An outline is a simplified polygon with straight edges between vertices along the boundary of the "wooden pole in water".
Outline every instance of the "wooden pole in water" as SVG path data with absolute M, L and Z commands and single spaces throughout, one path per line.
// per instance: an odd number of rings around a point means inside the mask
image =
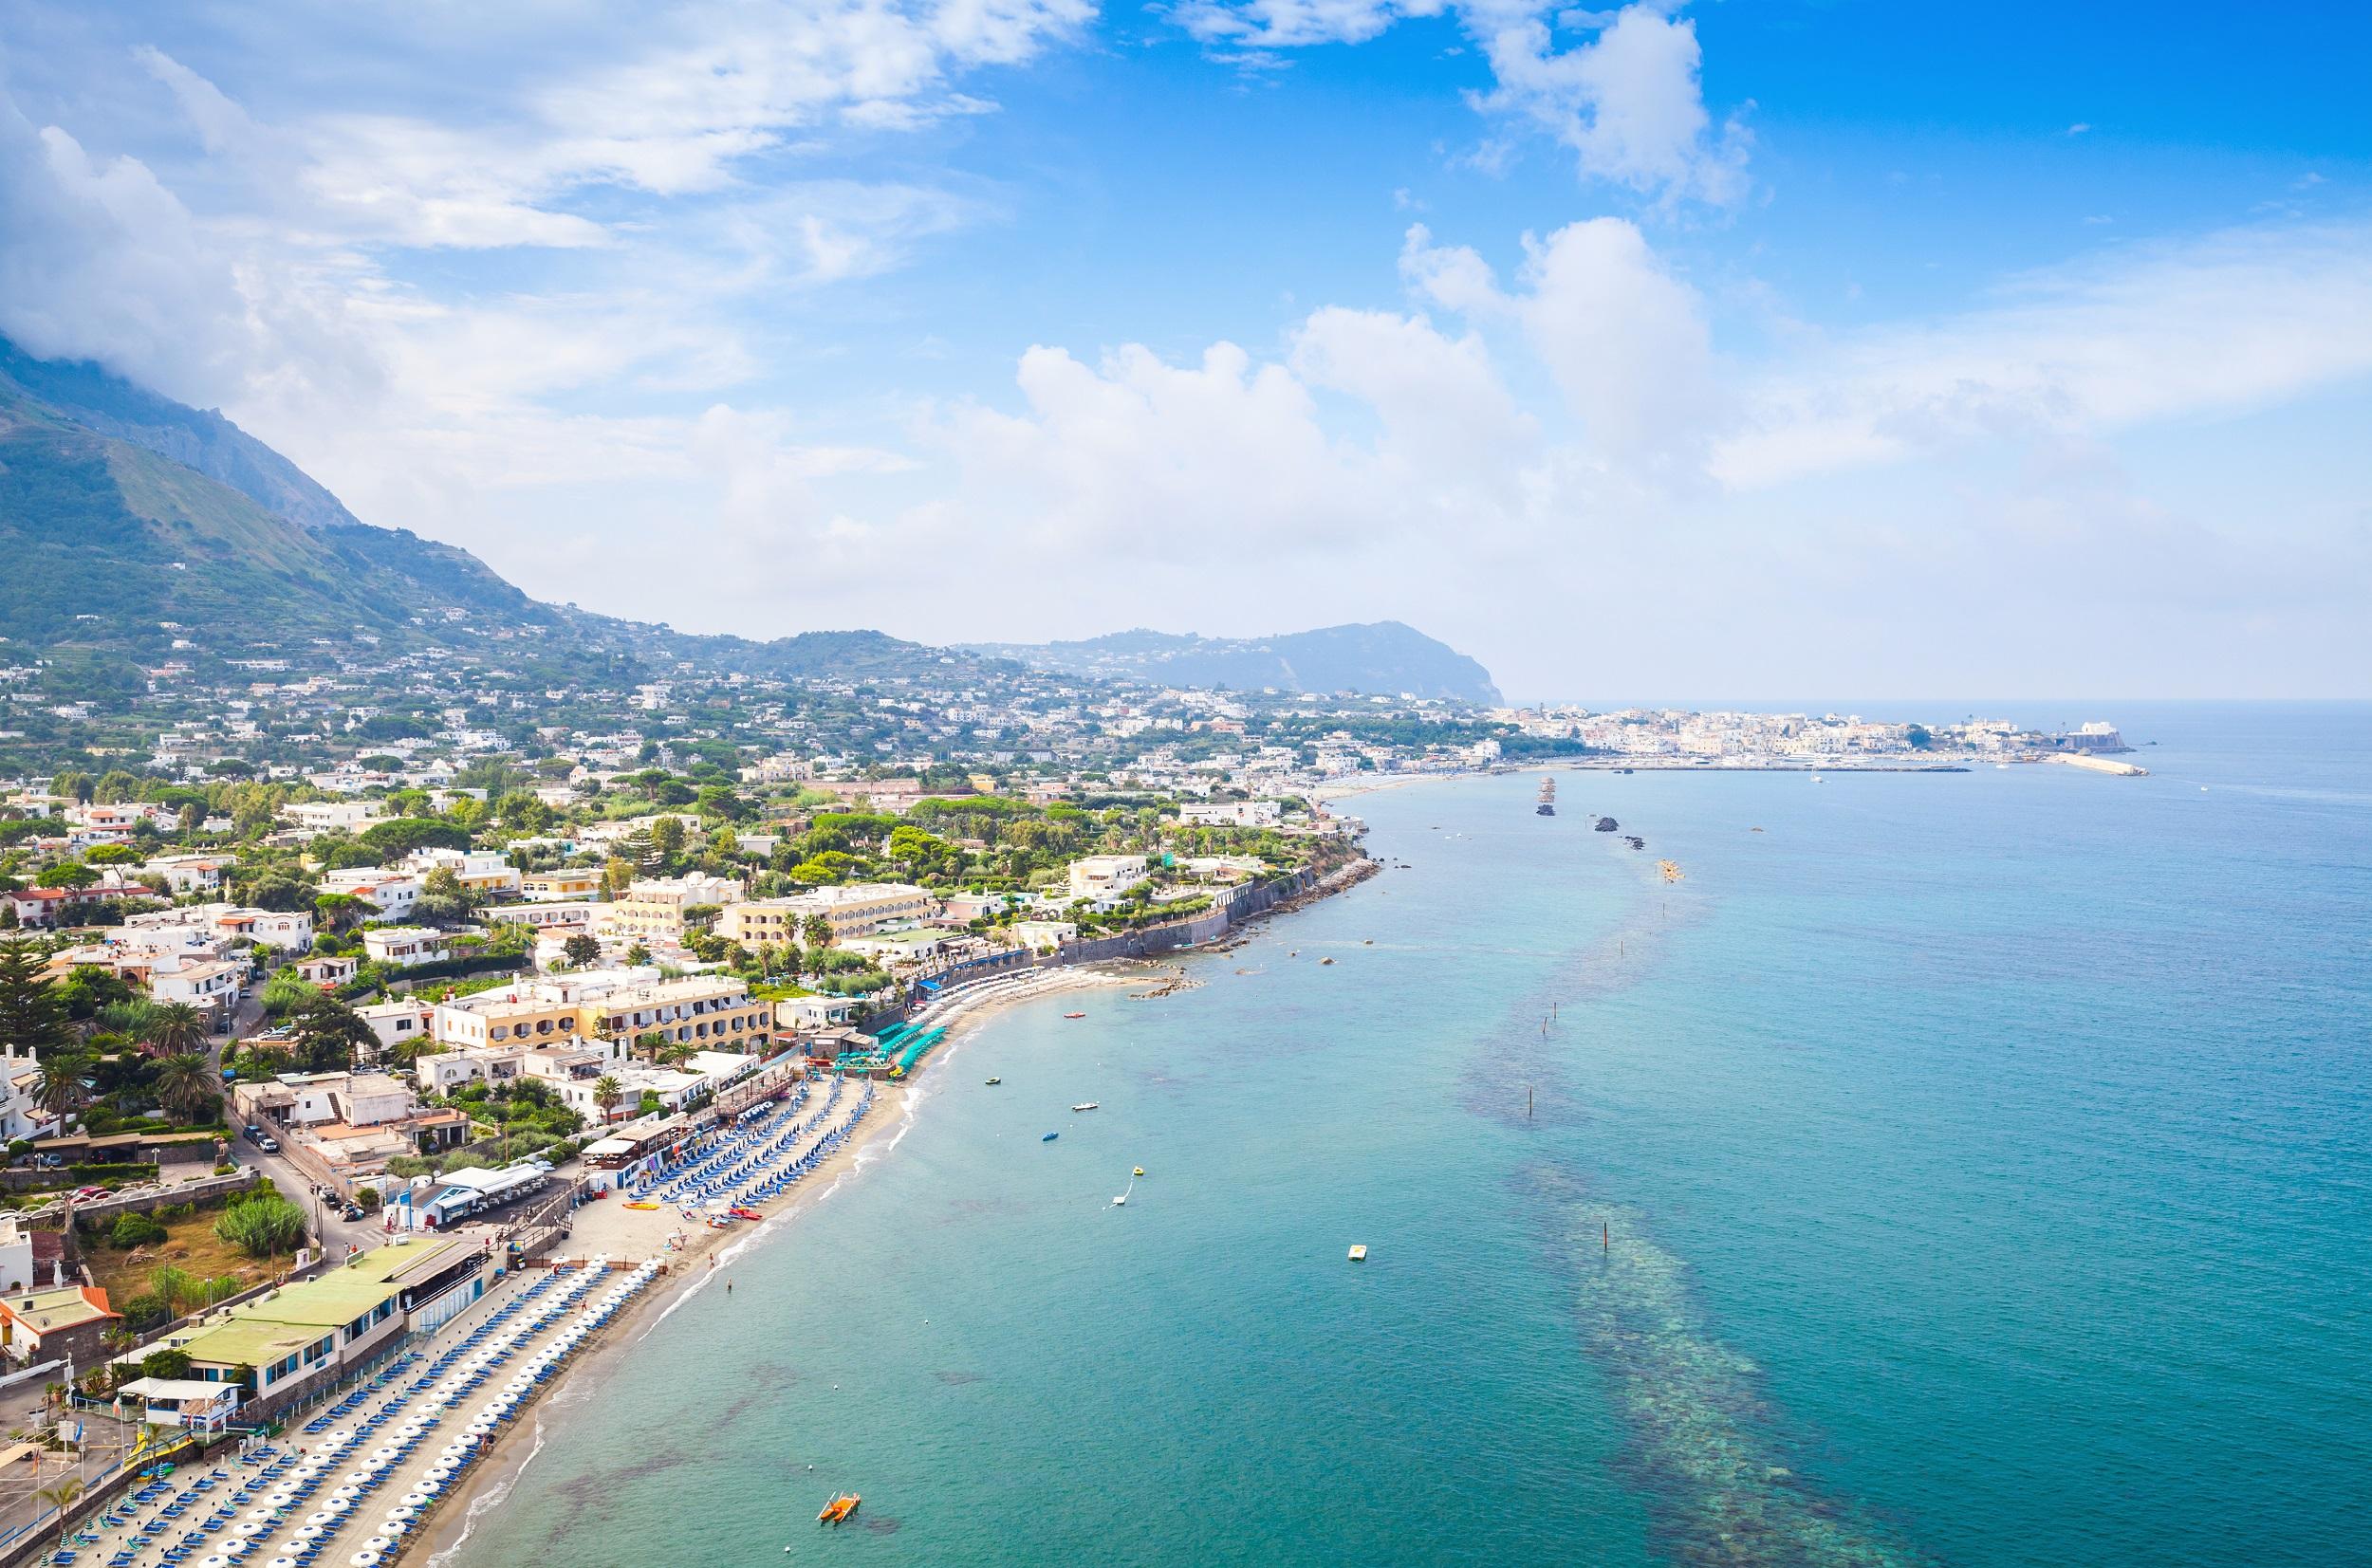
M 1610 1253 L 1610 1222 L 1602 1222 L 1602 1249 Z
M 1527 1112 L 1528 1119 L 1533 1116 L 1533 1088 L 1528 1084 L 1527 1095 Z

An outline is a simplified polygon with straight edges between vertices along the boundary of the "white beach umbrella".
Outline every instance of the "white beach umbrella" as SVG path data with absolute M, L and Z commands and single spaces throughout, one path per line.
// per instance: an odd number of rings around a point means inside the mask
M 300 1568 L 294 1557 L 282 1556 L 272 1559 L 264 1568 Z
M 325 1524 L 333 1522 L 334 1516 L 324 1511 L 318 1511 L 307 1516 L 305 1521 L 306 1524 L 319 1525 Z
M 269 1530 L 269 1523 L 250 1519 L 232 1526 L 232 1533 L 239 1536 L 253 1536 Z
M 352 1555 L 349 1560 L 354 1568 L 378 1568 L 383 1560 L 381 1554 L 373 1550 L 365 1549 Z

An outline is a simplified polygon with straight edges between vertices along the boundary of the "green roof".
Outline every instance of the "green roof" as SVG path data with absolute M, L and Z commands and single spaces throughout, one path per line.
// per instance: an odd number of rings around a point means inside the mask
M 457 1238 L 405 1237 L 361 1255 L 341 1267 L 285 1288 L 269 1299 L 233 1307 L 228 1321 L 199 1333 L 183 1346 L 194 1359 L 223 1365 L 269 1365 L 321 1338 L 325 1332 L 358 1319 L 401 1289 L 397 1277 L 420 1271 L 423 1265 L 471 1245 Z

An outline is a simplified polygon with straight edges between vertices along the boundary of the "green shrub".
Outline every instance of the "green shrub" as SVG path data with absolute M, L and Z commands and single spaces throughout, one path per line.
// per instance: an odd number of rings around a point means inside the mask
M 180 1379 L 188 1376 L 193 1361 L 188 1352 L 177 1349 L 165 1349 L 148 1353 L 139 1363 L 141 1374 L 146 1377 L 168 1379 Z
M 110 1231 L 110 1242 L 116 1248 L 128 1250 L 139 1246 L 160 1243 L 168 1239 L 169 1231 L 150 1216 L 134 1211 L 128 1211 L 118 1216 Z
M 232 1201 L 214 1227 L 217 1237 L 245 1250 L 251 1258 L 264 1259 L 294 1248 L 303 1239 L 306 1230 L 305 1211 L 268 1187 Z
M 170 1320 L 173 1316 L 169 1307 L 162 1299 L 153 1293 L 141 1293 L 127 1300 L 120 1308 L 126 1328 L 137 1334 L 150 1332 Z

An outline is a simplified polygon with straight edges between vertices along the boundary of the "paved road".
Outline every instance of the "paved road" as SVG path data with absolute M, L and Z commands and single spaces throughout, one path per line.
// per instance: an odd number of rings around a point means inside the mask
M 243 1124 L 226 1088 L 224 1102 L 225 1120 L 232 1128 L 232 1158 L 242 1167 L 257 1169 L 279 1187 L 283 1193 L 306 1207 L 312 1231 L 333 1261 L 346 1256 L 349 1246 L 366 1249 L 386 1239 L 377 1215 L 355 1223 L 343 1220 L 331 1203 L 313 1194 L 313 1181 L 283 1154 L 269 1153 L 241 1135 Z M 219 1072 L 225 1048 L 233 1041 L 260 1031 L 266 1021 L 259 1002 L 252 996 L 241 999 L 233 1012 L 229 1032 L 212 1038 L 209 1059 Z

